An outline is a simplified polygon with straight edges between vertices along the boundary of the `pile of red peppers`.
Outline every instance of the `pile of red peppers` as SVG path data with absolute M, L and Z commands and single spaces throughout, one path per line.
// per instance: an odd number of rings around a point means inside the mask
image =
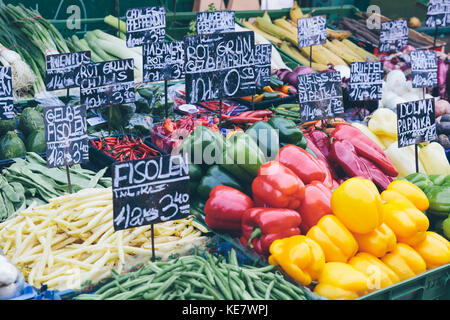
M 116 137 L 102 137 L 97 140 L 90 140 L 92 145 L 98 150 L 103 152 L 115 160 L 120 162 L 123 161 L 135 160 L 154 157 L 157 156 L 161 156 L 160 152 L 150 147 L 143 142 L 141 138 L 131 138 L 126 135 L 122 136 Z

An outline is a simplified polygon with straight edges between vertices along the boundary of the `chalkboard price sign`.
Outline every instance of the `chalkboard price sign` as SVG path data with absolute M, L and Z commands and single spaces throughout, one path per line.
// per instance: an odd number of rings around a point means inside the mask
M 226 33 L 209 35 L 189 36 L 184 38 L 185 48 L 185 57 L 186 103 L 196 103 L 206 101 L 217 100 L 229 97 L 240 97 L 253 95 L 256 88 L 256 76 L 253 56 L 255 51 L 254 36 L 254 32 L 235 32 L 231 33 Z
M 168 155 L 146 159 L 115 163 L 112 165 L 114 229 L 119 230 L 184 218 L 190 214 L 189 195 L 189 167 L 186 154 L 184 157 L 180 155 Z
M 434 98 L 397 104 L 397 115 L 398 123 L 397 127 L 398 135 L 398 146 L 399 148 L 420 143 L 434 140 L 437 138 L 436 131 Z
M 135 102 L 134 87 L 134 59 L 124 59 L 111 61 L 87 64 L 80 67 L 80 74 L 81 78 L 80 87 L 80 102 L 90 108 L 94 108 L 104 106 L 131 103 Z
M 86 108 L 83 104 L 76 106 L 66 106 L 48 107 L 44 108 L 45 135 L 47 150 L 46 149 L 47 161 L 47 166 L 50 168 L 63 166 L 83 163 L 89 161 L 86 115 Z
M 12 72 L 10 67 L 0 67 L 0 120 L 6 120 L 14 118 L 14 113 L 12 81 Z
M 137 8 L 126 10 L 126 43 L 127 47 L 133 47 L 140 46 L 145 43 L 150 43 L 160 41 L 164 41 L 166 32 L 165 30 L 166 24 L 166 12 L 164 7 L 147 7 L 143 8 Z
M 51 55 L 46 55 L 46 74 L 45 83 L 47 91 L 52 91 L 78 87 L 80 86 L 80 69 L 81 65 L 90 63 L 91 55 L 91 51 L 83 51 L 81 52 L 67 53 Z
M 450 0 L 429 0 L 427 12 L 427 16 L 426 23 L 427 27 L 433 28 L 438 27 L 446 27 L 450 25 Z
M 197 12 L 197 34 L 210 34 L 231 32 L 235 31 L 235 11 L 216 11 L 214 12 Z
M 184 43 L 181 41 L 175 41 L 171 42 L 156 42 L 143 45 L 143 74 L 144 82 L 151 82 L 180 79 L 184 78 Z
M 412 86 L 414 88 L 423 88 L 427 87 L 432 88 L 438 86 L 437 71 L 438 69 L 436 52 L 433 50 L 415 50 L 410 52 L 411 62 Z
M 298 90 L 301 118 L 303 122 L 333 118 L 342 115 L 344 112 L 344 108 L 342 98 L 341 77 L 339 72 L 323 72 L 321 73 L 298 75 Z
M 255 46 L 255 60 L 256 82 L 256 87 L 263 87 L 269 85 L 271 80 L 271 62 L 272 46 L 269 44 L 259 44 Z
M 381 26 L 379 50 L 380 52 L 384 52 L 401 51 L 408 43 L 408 35 L 409 31 L 408 26 L 406 20 L 396 20 L 392 21 L 382 22 Z
M 349 93 L 350 99 L 354 101 L 377 100 L 382 100 L 382 86 L 383 66 L 381 62 L 355 62 L 350 64 L 350 83 L 349 85 L 350 89 Z
M 298 47 L 301 48 L 322 44 L 326 42 L 326 16 L 324 15 L 298 19 L 297 25 L 298 27 Z

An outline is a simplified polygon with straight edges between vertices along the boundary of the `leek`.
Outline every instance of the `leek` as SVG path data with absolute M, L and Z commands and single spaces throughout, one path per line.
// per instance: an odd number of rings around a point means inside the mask
M 117 29 L 118 25 L 118 18 L 111 15 L 109 15 L 104 18 L 104 22 L 109 25 Z M 121 33 L 125 34 L 126 32 L 126 23 L 121 20 L 120 21 L 120 29 Z

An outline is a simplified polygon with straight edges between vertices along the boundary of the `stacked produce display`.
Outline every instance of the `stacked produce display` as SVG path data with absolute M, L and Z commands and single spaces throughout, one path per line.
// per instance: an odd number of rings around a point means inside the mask
M 7 106 L 0 105 L 0 299 L 149 300 L 324 300 L 381 299 L 400 289 L 417 299 L 425 297 L 450 299 L 450 106 L 447 87 L 450 71 L 443 41 L 408 28 L 408 45 L 388 53 L 379 52 L 381 31 L 367 28 L 368 14 L 359 11 L 343 17 L 322 7 L 326 21 L 323 43 L 300 48 L 298 20 L 317 16 L 314 8 L 301 9 L 296 0 L 293 7 L 280 11 L 236 12 L 234 32 L 254 32 L 254 43 L 219 49 L 231 55 L 226 63 L 214 56 L 199 74 L 196 91 L 206 91 L 200 101 L 188 104 L 193 84 L 187 84 L 187 65 L 179 66 L 183 73 L 174 77 L 176 67 L 166 67 L 178 60 L 173 40 L 184 41 L 173 28 L 182 25 L 183 36 L 197 36 L 195 12 L 186 20 L 164 22 L 165 40 L 152 58 L 144 55 L 141 46 L 130 47 L 126 18 L 105 14 L 102 29 L 88 25 L 84 32 L 63 32 L 34 9 L 0 0 L 0 67 L 11 67 L 11 81 L 0 71 L 0 102 L 5 101 L 7 83 L 12 83 L 13 117 L 8 117 Z M 48 56 L 89 50 L 91 63 L 78 68 L 78 84 L 64 90 L 46 91 Z M 352 99 L 350 81 L 354 63 L 380 63 L 380 99 Z M 399 112 L 400 105 L 431 99 L 434 109 L 408 131 L 423 139 L 405 146 L 399 127 L 407 122 Z M 420 50 L 436 51 L 435 87 L 417 86 L 412 76 L 411 51 Z M 132 90 L 123 94 L 124 84 L 115 77 L 108 78 L 109 66 L 90 75 L 92 63 L 124 61 L 131 58 Z M 106 89 L 87 89 L 111 97 L 117 94 L 132 101 L 89 107 L 90 99 L 83 96 L 84 84 L 103 83 Z M 245 95 L 232 95 L 226 86 L 242 84 L 244 77 L 257 72 L 259 84 Z M 79 122 L 74 112 L 65 120 L 60 113 L 51 119 L 46 112 L 55 107 L 67 108 L 87 104 L 85 117 Z M 244 55 L 253 63 L 251 72 L 239 65 L 236 79 L 210 68 L 233 66 Z M 256 51 L 246 52 L 247 46 L 268 45 L 270 63 L 256 62 Z M 339 73 L 339 92 L 335 92 L 323 75 Z M 423 284 L 430 276 L 444 284 L 431 293 Z M 219 99 L 204 98 L 215 91 L 205 86 L 226 85 Z M 57 166 L 52 164 L 54 144 L 63 150 Z M 159 81 L 144 82 L 148 71 L 160 76 Z M 86 144 L 75 145 L 74 133 L 79 131 Z M 313 120 L 305 121 L 304 108 L 312 108 Z M 432 121 L 430 131 L 420 130 L 420 122 Z M 183 47 L 183 62 L 194 53 Z M 333 111 L 325 110 L 332 99 L 336 105 Z M 89 161 L 74 160 L 83 152 Z M 210 71 L 216 78 L 202 79 Z M 391 21 L 387 16 L 379 16 L 382 22 Z M 323 83 L 314 82 L 317 74 Z M 424 112 L 419 107 L 410 113 Z M 49 123 L 56 125 L 53 134 Z M 209 11 L 220 11 L 210 5 Z

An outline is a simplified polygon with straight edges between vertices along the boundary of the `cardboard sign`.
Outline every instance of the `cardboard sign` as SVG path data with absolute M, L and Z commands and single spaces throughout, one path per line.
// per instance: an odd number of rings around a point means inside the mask
M 143 51 L 143 74 L 144 82 L 153 82 L 167 80 L 184 79 L 184 43 L 181 41 L 174 41 L 172 42 L 156 42 L 148 44 L 144 44 L 142 47 Z
M 46 61 L 46 74 L 45 83 L 47 91 L 52 91 L 78 87 L 80 86 L 80 69 L 81 65 L 90 63 L 91 59 L 91 51 L 83 51 L 81 52 L 67 53 L 52 55 L 48 55 L 45 57 Z
M 80 66 L 80 74 L 81 78 L 80 87 L 80 102 L 90 108 L 94 108 L 104 106 L 131 103 L 135 101 L 134 84 L 134 59 L 126 59 L 124 60 L 118 60 L 88 64 Z
M 398 123 L 397 127 L 398 137 L 398 146 L 399 148 L 424 142 L 435 140 L 437 137 L 436 131 L 434 98 L 421 100 L 402 103 L 397 105 L 397 118 Z
M 298 47 L 301 48 L 322 44 L 326 42 L 326 16 L 324 15 L 298 19 L 297 25 L 298 27 Z
M 440 27 L 446 27 L 450 25 L 450 0 L 429 0 L 428 8 L 427 9 L 427 13 L 426 26 L 431 28 Z
M 76 106 L 66 106 L 48 107 L 44 108 L 45 137 L 47 149 L 46 148 L 47 164 L 48 168 L 84 163 L 89 161 L 88 138 L 87 133 L 86 108 L 83 104 Z
M 271 79 L 271 62 L 272 46 L 269 44 L 260 44 L 255 46 L 255 61 L 256 83 L 256 87 L 262 87 L 270 85 Z
M 354 101 L 377 100 L 381 100 L 382 96 L 383 66 L 381 62 L 355 62 L 350 64 L 350 89 L 349 93 L 350 99 Z
M 133 47 L 140 46 L 145 43 L 150 43 L 160 41 L 164 41 L 166 32 L 165 30 L 166 24 L 166 11 L 164 7 L 147 7 L 143 8 L 137 8 L 126 10 L 126 43 L 127 47 Z
M 216 11 L 214 12 L 197 12 L 197 34 L 210 34 L 231 32 L 235 31 L 235 11 Z
M 146 159 L 115 163 L 112 165 L 114 229 L 119 230 L 184 218 L 190 214 L 189 195 L 189 166 L 186 158 L 180 155 L 168 155 Z
M 12 72 L 10 67 L 0 67 L 0 120 L 6 120 L 14 118 L 14 113 L 12 81 Z
M 402 50 L 408 43 L 408 35 L 409 31 L 408 26 L 406 20 L 395 20 L 381 23 L 381 29 L 379 41 L 379 52 L 397 52 Z
M 344 108 L 342 98 L 341 77 L 339 72 L 323 72 L 321 73 L 298 75 L 298 92 L 299 98 L 301 119 L 305 122 L 337 117 L 344 113 Z
M 253 95 L 255 91 L 256 76 L 253 56 L 255 48 L 253 32 L 236 32 L 232 33 L 228 33 L 209 35 L 189 36 L 184 38 L 185 48 L 185 63 L 186 103 L 191 104 L 206 101 L 218 100 L 222 98 L 233 97 L 240 97 Z
M 436 52 L 433 50 L 430 51 L 426 50 L 415 50 L 410 52 L 411 62 L 412 86 L 414 88 L 425 88 L 427 87 L 432 88 L 438 85 L 437 73 L 438 69 L 438 64 Z

